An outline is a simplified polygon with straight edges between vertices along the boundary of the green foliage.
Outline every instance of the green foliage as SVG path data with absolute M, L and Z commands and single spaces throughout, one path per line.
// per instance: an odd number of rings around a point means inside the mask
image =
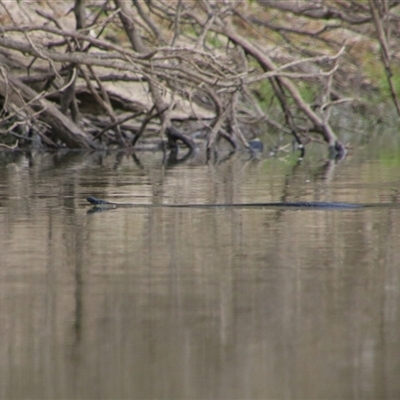
M 381 62 L 377 62 L 377 55 L 369 52 L 364 52 L 362 56 L 362 60 L 361 60 L 363 68 L 363 72 L 368 82 L 370 82 L 372 86 L 377 87 L 381 90 L 386 86 L 388 89 L 387 83 L 387 79 L 384 72 L 383 66 Z
M 275 94 L 269 80 L 266 79 L 258 84 L 259 85 L 255 88 L 253 90 L 258 100 L 261 107 L 265 110 L 269 110 L 274 103 Z M 311 82 L 303 81 L 297 81 L 297 86 L 303 99 L 308 103 L 311 103 L 315 101 L 317 94 L 319 90 L 319 87 Z M 288 102 L 289 104 L 293 102 L 292 98 L 288 98 Z
M 318 84 L 312 82 L 306 81 L 297 81 L 297 85 L 299 90 L 302 97 L 305 102 L 310 103 L 314 102 L 316 99 L 317 94 L 319 90 Z
M 389 84 L 388 79 L 385 73 L 381 73 L 381 74 L 378 85 L 382 96 L 383 101 L 384 100 L 390 100 L 391 98 L 391 93 Z M 394 87 L 395 93 L 396 91 L 397 96 L 400 96 L 400 70 L 398 67 L 394 66 L 392 69 L 393 76 L 391 78 Z
M 363 96 L 364 102 L 371 107 L 370 115 L 374 115 L 380 113 L 389 117 L 388 111 L 392 109 L 393 103 L 389 82 L 383 65 L 381 62 L 377 62 L 376 55 L 366 54 L 363 59 L 363 73 L 366 79 L 367 84 L 371 85 L 371 88 L 368 92 L 368 96 Z M 400 98 L 400 67 L 396 65 L 391 66 L 392 77 L 391 78 L 396 95 Z
M 264 110 L 268 110 L 271 106 L 273 102 L 274 97 L 275 97 L 273 89 L 268 79 L 265 80 L 260 82 L 257 87 L 253 89 L 255 95 L 258 100 L 260 107 Z
M 222 36 L 219 35 L 211 32 L 208 32 L 206 37 L 207 39 L 207 43 L 216 48 L 220 48 L 224 46 L 224 43 L 226 43 L 226 39 L 225 42 L 222 40 Z

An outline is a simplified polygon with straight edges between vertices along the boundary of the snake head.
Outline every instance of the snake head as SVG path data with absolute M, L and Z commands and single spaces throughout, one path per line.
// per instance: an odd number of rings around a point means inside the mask
M 98 205 L 109 204 L 109 202 L 93 197 L 89 197 L 88 196 L 87 201 L 90 203 L 94 205 Z

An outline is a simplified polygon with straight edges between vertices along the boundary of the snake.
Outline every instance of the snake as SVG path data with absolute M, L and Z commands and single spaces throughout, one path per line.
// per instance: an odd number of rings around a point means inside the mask
M 111 202 L 91 196 L 92 197 L 87 197 L 87 201 L 97 209 L 110 209 L 123 208 L 146 207 L 184 208 L 263 208 L 288 208 L 311 209 L 358 209 L 372 205 L 342 202 L 297 201 L 281 202 L 267 202 L 245 203 L 230 203 L 196 204 L 146 204 L 124 203 L 119 203 Z

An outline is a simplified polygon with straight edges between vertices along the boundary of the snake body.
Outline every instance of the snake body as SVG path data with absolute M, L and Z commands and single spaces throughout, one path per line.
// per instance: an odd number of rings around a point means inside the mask
M 311 201 L 279 202 L 254 203 L 210 204 L 154 204 L 148 205 L 128 203 L 115 203 L 93 197 L 88 197 L 87 201 L 97 208 L 102 209 L 124 208 L 143 207 L 156 207 L 179 208 L 226 208 L 230 207 L 241 208 L 248 208 L 252 207 L 257 208 L 270 207 L 279 208 L 277 207 L 286 208 L 299 208 L 322 209 L 356 209 L 364 207 L 366 206 L 362 204 L 335 202 L 315 202 Z

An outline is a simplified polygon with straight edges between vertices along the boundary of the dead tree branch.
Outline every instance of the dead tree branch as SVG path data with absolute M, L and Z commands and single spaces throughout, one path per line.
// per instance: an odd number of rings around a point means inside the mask
M 384 29 L 383 24 L 383 20 L 387 11 L 386 0 L 383 0 L 382 4 L 376 0 L 369 0 L 369 3 L 378 38 L 380 44 L 381 52 L 381 57 L 385 70 L 385 72 L 393 102 L 395 104 L 398 115 L 400 115 L 400 105 L 393 80 L 393 76 L 394 76 L 391 65 L 391 57 L 387 35 Z M 382 5 L 383 11 L 381 14 L 380 10 L 380 5 Z
M 350 49 L 356 48 L 358 37 L 379 40 L 382 59 L 393 101 L 400 115 L 400 106 L 393 78 L 400 48 L 395 41 L 395 31 L 398 21 L 395 8 L 400 0 L 359 2 L 322 0 L 317 2 L 264 0 L 253 2 L 220 2 L 212 0 L 201 0 L 197 2 L 154 0 L 148 2 L 119 0 L 107 1 L 66 0 L 72 12 L 60 18 L 51 8 L 31 7 L 23 0 L 25 13 L 14 12 L 12 7 L 0 11 L 6 21 L 0 28 L 0 56 L 3 51 L 10 63 L 0 74 L 0 92 L 3 122 L 9 124 L 4 131 L 15 133 L 17 110 L 26 116 L 28 126 L 34 113 L 43 125 L 52 127 L 43 134 L 53 141 L 70 147 L 91 148 L 100 137 L 103 145 L 129 146 L 145 135 L 145 128 L 150 120 L 159 120 L 159 140 L 164 143 L 164 133 L 173 149 L 178 139 L 193 151 L 194 143 L 182 133 L 192 120 L 199 119 L 208 151 L 217 149 L 219 136 L 243 147 L 248 147 L 248 140 L 260 134 L 265 123 L 282 133 L 290 132 L 299 144 L 308 132 L 318 133 L 333 151 L 344 153 L 344 147 L 335 135 L 332 108 L 350 100 L 353 95 L 342 90 L 348 83 L 346 65 L 356 69 L 358 60 L 349 60 Z M 131 128 L 120 130 L 121 122 L 137 117 Z M 311 87 L 314 99 L 305 101 L 304 87 Z M 12 61 L 15 57 L 21 63 L 15 70 Z M 111 128 L 116 135 L 102 135 Z M 141 134 L 132 137 L 138 126 Z M 318 45 L 309 46 L 310 37 Z

